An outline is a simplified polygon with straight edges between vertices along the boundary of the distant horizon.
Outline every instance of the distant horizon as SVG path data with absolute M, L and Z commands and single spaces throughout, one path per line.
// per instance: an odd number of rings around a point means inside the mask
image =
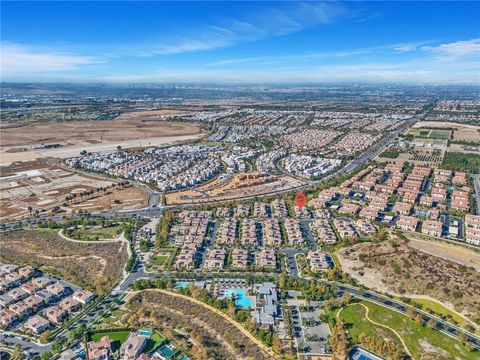
M 14 83 L 39 82 L 164 83 L 271 84 L 382 83 L 439 84 L 480 84 L 480 1 L 453 2 L 445 1 L 430 2 L 420 1 L 393 2 L 381 1 L 322 1 L 208 2 L 128 1 L 86 2 L 64 1 L 1 1 L 1 81 Z

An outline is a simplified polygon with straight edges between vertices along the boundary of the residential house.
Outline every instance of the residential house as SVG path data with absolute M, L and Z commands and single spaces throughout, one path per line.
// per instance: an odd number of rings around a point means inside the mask
M 40 334 L 49 329 L 50 327 L 50 322 L 42 317 L 38 316 L 39 315 L 34 315 L 27 320 L 24 325 L 25 328 L 35 333 L 36 334 Z

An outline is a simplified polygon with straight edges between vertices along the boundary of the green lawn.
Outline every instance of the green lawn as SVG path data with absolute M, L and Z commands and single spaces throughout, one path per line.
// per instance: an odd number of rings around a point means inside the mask
M 117 226 L 94 228 L 88 228 L 75 230 L 68 234 L 71 238 L 80 240 L 89 241 L 93 241 L 99 239 L 101 240 L 106 239 L 116 239 L 123 229 L 123 225 L 115 225 Z
M 365 310 L 360 304 L 354 304 L 342 309 L 340 316 L 345 325 L 353 339 L 357 339 L 359 334 L 363 333 L 368 336 L 371 337 L 377 336 L 377 326 L 368 321 L 365 317 Z M 395 334 L 394 334 L 386 329 L 392 336 L 396 338 Z
M 365 310 L 360 304 L 354 304 L 341 309 L 340 316 L 354 343 L 357 344 L 359 343 L 358 339 L 360 334 L 362 333 L 372 339 L 381 338 L 385 339 L 387 341 L 393 341 L 398 349 L 403 349 L 403 346 L 397 336 L 391 331 L 382 327 L 373 324 L 365 318 Z M 380 353 L 381 356 L 387 358 L 387 353 Z M 374 350 L 373 348 L 368 350 Z
M 168 262 L 169 259 L 171 255 L 156 255 L 151 257 L 150 261 L 152 265 L 156 265 L 159 266 L 163 265 Z
M 158 252 L 161 253 L 174 253 L 177 249 L 177 247 L 161 247 L 163 248 L 159 248 Z
M 428 312 L 428 309 L 432 310 L 436 314 L 448 316 L 450 315 L 452 319 L 458 323 L 460 327 L 466 327 L 464 326 L 470 323 L 460 316 L 454 312 L 453 312 L 440 303 L 438 302 L 427 299 L 419 299 L 415 298 L 411 300 L 413 304 L 421 305 L 418 307 Z
M 452 338 L 438 331 L 419 324 L 404 315 L 387 309 L 381 306 L 366 301 L 362 301 L 369 309 L 369 317 L 376 322 L 386 325 L 396 330 L 403 339 L 415 359 L 420 359 L 426 356 L 437 356 L 443 359 L 451 359 L 474 360 L 479 358 L 480 354 L 478 351 L 472 352 L 468 350 L 459 340 Z M 428 357 L 433 359 L 435 357 Z
M 115 351 L 120 348 L 121 345 L 126 339 L 130 333 L 130 331 L 120 331 L 116 332 L 96 332 L 91 336 L 91 340 L 94 341 L 99 341 L 102 337 L 107 336 L 109 337 L 112 342 L 112 347 L 114 352 Z
M 154 332 L 148 341 L 146 346 L 144 350 L 145 353 L 149 353 L 155 350 L 165 343 L 166 339 L 161 335 L 157 332 Z

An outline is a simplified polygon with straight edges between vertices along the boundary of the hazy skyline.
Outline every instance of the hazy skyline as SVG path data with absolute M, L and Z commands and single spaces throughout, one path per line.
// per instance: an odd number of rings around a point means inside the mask
M 474 2 L 281 2 L 79 2 L 1 2 L 1 21 L 2 45 L 1 57 L 2 81 L 100 81 L 266 83 L 375 82 L 446 83 L 480 83 L 480 2 Z

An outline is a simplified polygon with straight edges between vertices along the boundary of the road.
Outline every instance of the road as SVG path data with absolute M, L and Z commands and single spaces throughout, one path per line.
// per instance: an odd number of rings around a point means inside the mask
M 400 127 L 383 139 L 378 144 L 347 164 L 344 168 L 321 179 L 304 184 L 299 186 L 261 195 L 265 197 L 309 189 L 313 188 L 335 178 L 339 175 L 351 174 L 359 167 L 371 160 L 385 149 L 391 141 L 395 139 L 400 133 L 404 131 L 404 127 Z M 112 218 L 121 216 L 132 217 L 147 217 L 151 218 L 160 216 L 163 210 L 171 210 L 197 207 L 200 205 L 195 203 L 175 205 L 161 205 L 159 202 L 160 194 L 151 189 L 146 185 L 134 183 L 143 188 L 149 195 L 148 207 L 142 209 L 98 211 L 89 214 L 107 218 Z M 40 221 L 64 221 L 64 213 L 50 216 L 43 216 L 41 215 L 34 219 L 28 219 L 21 221 L 6 222 L 1 225 L 4 230 L 9 230 L 19 226 L 23 227 L 26 225 L 35 226 Z M 257 199 L 258 195 L 229 200 L 205 202 L 201 204 L 203 206 L 252 199 Z
M 474 187 L 475 193 L 474 197 L 476 202 L 476 214 L 479 215 L 480 215 L 480 175 L 478 174 L 473 174 L 470 176 L 472 176 Z
M 399 301 L 393 300 L 393 299 L 370 290 L 366 290 L 353 286 L 341 283 L 325 281 L 325 283 L 335 285 L 339 291 L 339 296 L 346 292 L 350 293 L 352 296 L 373 302 L 379 305 L 400 313 L 406 314 L 407 305 Z M 456 338 L 462 333 L 466 333 L 469 340 L 476 348 L 480 350 L 480 338 L 473 334 L 462 329 L 457 326 L 415 307 L 416 312 L 421 313 L 425 323 L 431 319 L 433 319 L 436 323 L 436 329 L 451 337 Z M 305 251 L 294 249 L 286 249 L 286 250 L 281 251 L 287 255 L 290 275 L 298 280 L 301 276 L 299 273 L 295 255 Z
M 140 279 L 156 277 L 161 274 L 146 273 L 143 264 L 140 260 L 138 266 L 122 280 L 120 284 L 93 309 L 79 317 L 76 322 L 68 328 L 72 329 L 80 323 L 93 324 L 101 318 L 103 312 L 108 305 L 125 293 L 134 282 Z M 405 128 L 401 127 L 363 154 L 346 165 L 343 169 L 320 180 L 294 188 L 264 195 L 269 196 L 287 192 L 315 187 L 341 174 L 351 174 L 359 167 L 371 160 L 383 151 L 393 139 L 394 140 Z M 144 217 L 149 218 L 160 217 L 163 211 L 169 209 L 180 209 L 198 206 L 198 204 L 190 204 L 167 206 L 159 205 L 159 194 L 147 187 L 142 185 L 149 196 L 148 206 L 144 209 L 96 212 L 92 215 L 108 218 L 121 217 Z M 406 312 L 406 305 L 371 291 L 362 290 L 345 284 L 335 284 L 341 293 L 347 292 L 357 297 L 374 302 L 389 309 L 402 313 Z M 64 215 L 41 216 L 37 218 L 0 224 L 5 231 L 16 228 L 27 228 L 36 227 L 40 221 L 64 221 Z M 449 323 L 417 309 L 427 322 L 431 318 L 436 321 L 436 328 L 449 336 L 456 337 L 463 330 Z M 301 253 L 306 253 L 309 249 L 283 249 L 282 253 L 286 254 L 289 272 L 292 277 L 298 279 L 300 276 L 295 256 Z M 30 341 L 11 337 L 3 340 L 12 345 L 21 344 L 24 349 L 29 348 L 40 353 L 51 349 L 51 344 L 43 345 Z M 316 249 L 316 242 L 309 229 L 308 220 L 302 220 L 301 223 L 310 249 Z M 480 203 L 480 175 L 473 175 L 477 205 Z M 472 334 L 466 334 L 474 346 L 480 349 L 480 339 Z M 64 336 L 68 330 L 64 330 L 57 336 Z M 209 277 L 209 273 L 202 276 Z M 480 211 L 479 205 L 476 212 Z M 9 335 L 8 331 L 3 334 Z M 243 199 L 255 198 L 247 197 Z

